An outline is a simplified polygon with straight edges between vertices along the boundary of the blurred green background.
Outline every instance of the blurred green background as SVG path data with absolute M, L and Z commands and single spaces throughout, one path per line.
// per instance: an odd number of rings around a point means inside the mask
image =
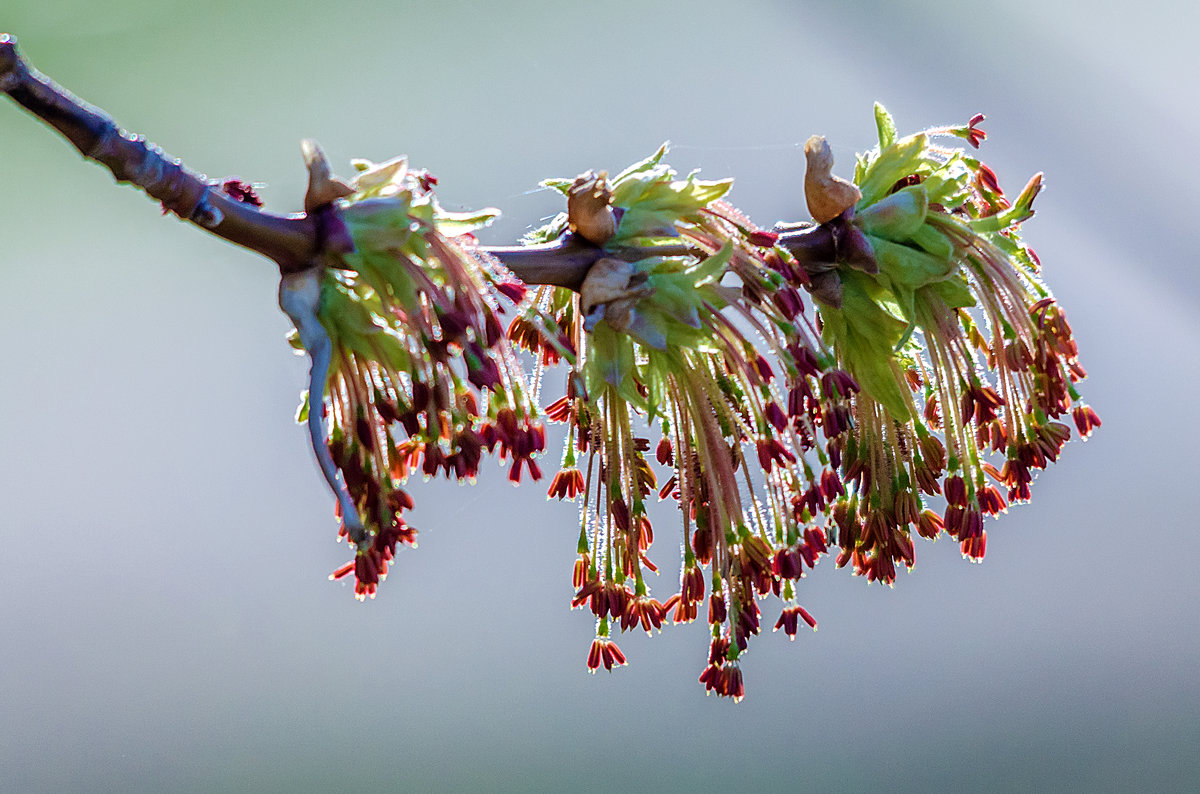
M 404 154 L 439 177 L 442 202 L 451 209 L 498 205 L 507 216 L 484 241 L 509 242 L 560 206 L 537 181 L 593 168 L 618 169 L 670 138 L 676 168 L 738 178 L 731 199 L 761 223 L 803 218 L 801 143 L 813 132 L 828 136 L 843 174 L 873 140 L 872 101 L 884 101 L 904 131 L 988 113 L 983 157 L 1012 191 L 1041 169 L 1049 183 L 1025 232 L 1072 321 L 1091 377 L 1083 390 L 1106 424 L 1086 446 L 1075 442 L 1035 486 L 1033 503 L 990 525 L 988 560 L 973 567 L 950 542 L 920 544 L 916 571 L 887 590 L 822 564 L 802 586 L 801 600 L 822 623 L 817 635 L 760 637 L 743 664 L 749 696 L 739 705 L 703 696 L 706 631 L 699 624 L 620 639 L 631 666 L 591 678 L 584 670 L 593 621 L 568 609 L 576 511 L 494 475 L 474 487 L 415 483 L 420 550 L 403 552 L 378 599 L 363 606 L 325 576 L 348 558 L 302 430 L 291 422 L 306 365 L 287 348 L 271 265 L 167 217 L 10 102 L 0 100 L 0 501 L 0 789 L 7 791 L 631 790 L 762 789 L 942 791 L 1193 790 L 1200 786 L 1200 632 L 1196 484 L 1197 300 L 1194 143 L 1199 130 L 1194 4 L 1089 2 L 713 2 L 663 3 L 159 2 L 7 0 L 0 19 L 36 67 L 202 172 L 259 181 L 271 210 L 298 210 L 304 184 L 298 139 L 316 137 L 335 163 Z M 673 591 L 674 514 L 659 513 L 660 598 Z

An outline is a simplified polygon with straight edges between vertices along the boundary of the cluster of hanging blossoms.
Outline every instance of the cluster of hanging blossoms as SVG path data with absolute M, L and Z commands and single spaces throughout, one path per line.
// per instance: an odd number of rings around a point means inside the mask
M 466 214 L 443 211 L 432 194 L 436 180 L 424 171 L 411 171 L 404 157 L 381 164 L 355 160 L 358 175 L 349 186 L 329 178 L 318 149 L 310 157 L 310 195 L 320 180 L 342 196 L 335 233 L 346 238 L 336 266 L 324 269 L 316 286 L 315 324 L 296 312 L 284 296 L 290 283 L 286 276 L 280 301 L 298 323 L 293 343 L 314 357 L 309 393 L 305 393 L 297 419 L 309 422 L 319 460 L 337 497 L 341 534 L 356 545 L 356 558 L 333 574 L 335 580 L 354 573 L 357 598 L 373 597 L 400 544 L 416 545 L 416 531 L 402 516 L 414 503 L 402 486 L 412 472 L 474 481 L 485 450 L 511 459 L 510 480 L 542 477 L 534 456 L 544 448 L 544 431 L 500 319 L 503 296 L 519 301 L 526 288 L 511 274 L 480 255 L 471 232 L 497 217 L 495 209 Z
M 817 625 L 799 601 L 799 580 L 826 554 L 869 581 L 894 582 L 897 566 L 915 563 L 914 533 L 930 539 L 949 534 L 971 560 L 983 559 L 987 538 L 983 518 L 1029 498 L 1033 473 L 1056 459 L 1069 437 L 1068 413 L 1083 438 L 1101 423 L 1073 386 L 1084 374 L 1066 318 L 1040 278 L 1040 262 L 1017 234 L 1042 183 L 1038 174 L 1011 200 L 989 168 L 960 148 L 938 143 L 954 136 L 977 146 L 984 136 L 978 121 L 898 138 L 891 117 L 877 105 L 878 147 L 859 157 L 852 181 L 833 176 L 830 150 L 821 137 L 808 140 L 805 197 L 813 221 L 761 229 L 724 200 L 733 182 L 681 178 L 663 162 L 665 147 L 614 177 L 594 172 L 544 183 L 565 195 L 567 211 L 526 238 L 531 245 L 570 239 L 591 249 L 595 261 L 578 291 L 544 286 L 530 292 L 469 234 L 495 214 L 445 213 L 433 198 L 434 179 L 401 161 L 356 164 L 361 173 L 338 198 L 346 252 L 321 277 L 318 319 L 329 340 L 328 367 L 314 353 L 312 407 L 302 405 L 357 558 L 334 575 L 355 575 L 357 596 L 373 596 L 399 544 L 416 537 L 401 515 L 413 503 L 402 487 L 410 472 L 474 479 L 483 450 L 510 460 L 509 479 L 538 478 L 544 434 L 512 346 L 534 352 L 539 384 L 546 366 L 565 368 L 566 394 L 544 406 L 546 418 L 567 424 L 566 445 L 548 495 L 580 503 L 572 606 L 591 610 L 598 628 L 587 659 L 590 670 L 626 664 L 613 634 L 705 618 L 713 639 L 700 680 L 708 690 L 740 700 L 744 692 L 738 660 L 763 625 L 761 600 L 773 595 L 781 602 L 774 626 L 794 638 L 801 623 Z M 652 528 L 648 505 L 671 499 L 680 511 L 683 560 L 678 588 L 661 600 L 650 593 Z M 511 305 L 514 314 L 505 332 L 498 317 Z M 313 350 L 299 321 L 299 343 Z

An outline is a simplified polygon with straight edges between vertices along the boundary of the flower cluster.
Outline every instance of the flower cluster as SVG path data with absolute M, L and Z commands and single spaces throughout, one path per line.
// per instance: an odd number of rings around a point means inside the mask
M 820 303 L 824 339 L 864 389 L 854 404 L 855 431 L 842 456 L 848 499 L 834 513 L 840 565 L 852 564 L 856 573 L 891 583 L 896 563 L 913 564 L 910 528 L 929 538 L 944 531 L 959 541 L 964 556 L 977 561 L 984 557 L 987 537 L 983 517 L 1004 512 L 1009 503 L 1028 501 L 1033 471 L 1055 460 L 1072 433 L 1060 419 L 1072 412 L 1084 438 L 1100 420 L 1081 400 L 1073 384 L 1085 376 L 1066 318 L 1040 278 L 1038 257 L 1021 240 L 1017 228 L 1033 214 L 1032 203 L 1043 183 L 1038 173 L 1015 198 L 1005 196 L 993 171 L 962 150 L 934 145 L 937 136 L 956 135 L 977 146 L 983 136 L 978 115 L 965 127 L 936 129 L 898 139 L 890 115 L 876 106 L 879 147 L 859 159 L 854 180 L 863 195 L 839 220 L 857 231 L 875 263 L 865 268 L 840 264 L 833 272 L 842 290 L 839 304 Z M 941 516 L 926 508 L 925 500 L 941 493 L 947 504 Z M 1003 456 L 1000 468 L 986 459 L 993 453 Z
M 352 244 L 322 276 L 318 318 L 333 347 L 319 417 L 309 428 L 329 455 L 326 476 L 342 504 L 343 533 L 358 545 L 356 558 L 333 576 L 355 575 L 358 597 L 373 595 L 399 545 L 416 541 L 402 515 L 413 503 L 401 486 L 410 472 L 474 479 L 484 450 L 510 460 L 509 479 L 539 479 L 544 436 L 533 401 L 549 366 L 566 365 L 566 394 L 547 405 L 544 415 L 568 428 L 561 463 L 547 494 L 581 505 L 571 606 L 590 610 L 597 623 L 587 668 L 610 670 L 627 662 L 612 633 L 705 619 L 712 640 L 700 681 L 708 691 L 739 700 L 745 694 L 739 659 L 764 624 L 760 602 L 772 595 L 782 602 L 773 627 L 794 639 L 801 625 L 818 626 L 799 600 L 799 583 L 826 553 L 865 579 L 890 584 L 915 561 L 914 537 L 953 536 L 968 559 L 982 560 L 988 539 L 983 520 L 1029 498 L 1033 475 L 1056 459 L 1074 429 L 1085 439 L 1101 422 L 1074 387 L 1085 376 L 1067 318 L 1041 279 L 1039 259 L 1018 234 L 1043 183 L 1039 173 L 1015 196 L 1005 195 L 995 174 L 966 151 L 938 142 L 956 136 L 976 148 L 985 137 L 978 115 L 967 124 L 898 137 L 890 115 L 876 106 L 879 146 L 858 158 L 852 181 L 834 175 L 831 150 L 821 137 L 808 140 L 804 194 L 813 222 L 759 228 L 724 199 L 732 182 L 679 177 L 664 161 L 665 147 L 613 177 L 594 172 L 544 183 L 565 195 L 567 211 L 526 238 L 531 243 L 563 242 L 595 258 L 578 292 L 544 285 L 532 294 L 469 234 L 495 213 L 447 214 L 434 201 L 432 176 L 408 170 L 405 160 L 361 164 L 354 184 L 339 192 L 338 218 Z M 679 586 L 660 600 L 651 593 L 653 538 L 649 504 L 669 499 L 679 506 L 682 556 Z M 280 295 L 309 347 L 323 342 L 304 315 Z M 512 347 L 534 352 L 538 370 L 527 388 Z M 505 331 L 501 297 L 521 307 Z
M 519 302 L 526 289 L 515 277 L 479 255 L 471 231 L 493 219 L 497 213 L 456 214 L 442 210 L 433 196 L 434 179 L 424 172 L 413 172 L 402 158 L 379 164 L 357 161 L 358 175 L 339 212 L 355 248 L 324 273 L 318 316 L 332 343 L 332 361 L 323 400 L 311 400 L 328 420 L 327 446 L 357 514 L 343 515 L 341 531 L 357 544 L 356 559 L 333 574 L 334 579 L 354 573 L 356 597 L 373 596 L 400 544 L 415 545 L 416 532 L 402 517 L 413 501 L 400 486 L 411 473 L 474 480 L 485 450 L 510 460 L 510 480 L 542 477 L 535 456 L 544 448 L 544 432 L 502 325 L 500 296 Z M 307 397 L 299 412 L 302 421 L 313 408 Z M 359 538 L 349 530 L 361 525 Z
M 551 483 L 549 496 L 582 501 L 573 606 L 588 608 L 597 618 L 597 642 L 610 643 L 611 628 L 657 630 L 665 621 L 688 622 L 704 614 L 714 638 L 710 666 L 701 679 L 709 690 L 740 699 L 743 690 L 737 659 L 760 628 L 758 599 L 772 593 L 785 601 L 783 628 L 794 637 L 797 615 L 809 615 L 796 602 L 796 582 L 827 550 L 826 533 L 813 522 L 844 490 L 836 467 L 857 383 L 837 366 L 805 311 L 802 291 L 788 277 L 803 278 L 803 269 L 774 233 L 759 229 L 722 199 L 732 183 L 676 178 L 659 151 L 610 180 L 596 174 L 547 182 L 570 197 L 584 186 L 605 198 L 617 220 L 607 238 L 590 241 L 604 249 L 579 294 L 543 287 L 527 316 L 510 327 L 511 336 L 553 362 L 564 345 L 572 351 L 567 395 L 546 408 L 549 419 L 569 424 L 563 466 Z M 653 497 L 678 501 L 682 518 L 683 565 L 679 589 L 662 602 L 650 595 L 646 573 L 658 570 L 648 555 L 654 535 L 646 506 Z M 536 234 L 535 240 L 589 225 L 573 216 L 570 211 Z M 634 435 L 635 419 L 644 420 L 655 439 Z

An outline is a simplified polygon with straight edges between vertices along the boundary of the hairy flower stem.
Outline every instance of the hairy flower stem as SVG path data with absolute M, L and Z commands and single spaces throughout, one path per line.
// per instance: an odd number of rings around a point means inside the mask
M 283 274 L 296 273 L 323 263 L 329 219 L 320 211 L 283 216 L 270 213 L 226 193 L 142 137 L 121 129 L 107 113 L 82 101 L 33 68 L 18 51 L 15 36 L 0 33 L 0 91 L 60 133 L 82 154 L 108 168 L 119 182 L 131 183 L 162 203 L 167 210 L 236 245 L 252 250 L 275 262 Z M 481 247 L 481 251 L 495 258 L 527 284 L 560 286 L 578 291 L 591 266 L 602 257 L 615 255 L 569 232 L 553 242 L 528 246 Z M 792 224 L 780 234 L 779 243 L 790 250 L 802 265 L 833 261 L 833 238 L 828 227 Z M 667 256 L 692 250 L 682 244 L 656 253 Z M 647 255 L 645 249 L 638 250 L 637 259 Z

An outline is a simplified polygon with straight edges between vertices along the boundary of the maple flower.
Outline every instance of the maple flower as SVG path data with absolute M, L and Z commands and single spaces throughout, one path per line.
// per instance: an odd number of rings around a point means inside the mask
M 522 316 L 510 326 L 510 335 L 535 354 L 554 342 L 571 368 L 567 397 L 550 404 L 545 414 L 569 425 L 562 467 L 550 486 L 551 496 L 581 498 L 580 549 L 593 562 L 587 578 L 577 578 L 573 606 L 589 605 L 593 613 L 624 630 L 658 628 L 672 610 L 675 623 L 695 620 L 705 596 L 703 564 L 715 572 L 708 617 L 743 648 L 758 629 L 757 596 L 783 593 L 827 548 L 802 541 L 821 505 L 844 489 L 831 461 L 851 425 L 849 403 L 858 386 L 838 368 L 798 297 L 806 276 L 774 232 L 762 231 L 724 200 L 730 181 L 681 180 L 662 161 L 665 148 L 607 180 L 605 195 L 615 209 L 615 224 L 575 222 L 569 212 L 529 237 L 542 242 L 577 228 L 601 229 L 604 254 L 577 294 L 549 287 L 539 288 Z M 649 557 L 654 534 L 647 513 L 647 499 L 657 491 L 678 501 L 686 541 L 680 592 L 661 603 L 649 596 L 646 572 L 657 570 Z M 740 668 L 723 666 L 710 689 L 729 695 L 742 692 Z M 592 171 L 576 180 L 547 181 L 570 197 L 597 179 Z M 630 428 L 639 417 L 658 430 L 658 441 L 636 437 Z M 812 511 L 792 508 L 811 493 Z M 790 562 L 783 569 L 772 568 L 781 555 Z M 726 286 L 727 277 L 740 283 L 740 293 Z M 661 489 L 655 464 L 666 469 Z M 603 219 L 603 205 L 587 210 Z M 593 205 L 601 194 L 587 193 Z
M 939 143 L 953 136 L 976 148 L 986 139 L 978 115 L 965 124 L 900 137 L 885 109 L 875 107 L 879 146 L 858 159 L 851 181 L 834 175 L 831 147 L 815 135 L 806 145 L 805 199 L 816 222 L 760 229 L 726 200 L 732 182 L 678 176 L 663 160 L 666 147 L 610 178 L 604 171 L 544 183 L 563 193 L 568 210 L 526 238 L 533 243 L 582 237 L 598 256 L 578 292 L 555 287 L 525 288 L 460 231 L 487 218 L 444 214 L 433 200 L 431 180 L 407 176 L 403 161 L 366 165 L 343 211 L 355 248 L 323 282 L 322 317 L 337 347 L 321 413 L 328 418 L 327 447 L 347 496 L 338 502 L 358 554 L 334 576 L 356 575 L 356 596 L 373 597 L 399 546 L 416 542 L 401 514 L 412 502 L 394 495 L 409 472 L 473 479 L 486 452 L 508 462 L 510 480 L 538 479 L 545 437 L 511 346 L 533 352 L 539 389 L 550 365 L 566 367 L 566 392 L 543 411 L 566 428 L 563 456 L 546 493 L 580 503 L 571 607 L 589 609 L 599 625 L 587 659 L 589 671 L 626 664 L 610 633 L 695 621 L 703 603 L 713 644 L 700 681 L 708 691 L 737 700 L 745 694 L 739 659 L 762 629 L 761 600 L 776 596 L 784 604 L 774 627 L 794 639 L 801 621 L 816 629 L 816 619 L 796 602 L 807 573 L 826 555 L 867 581 L 891 584 L 916 562 L 915 537 L 952 536 L 972 562 L 986 556 L 987 520 L 1030 498 L 1034 474 L 1059 458 L 1074 429 L 1085 439 L 1101 422 L 1075 387 L 1086 376 L 1065 314 L 1041 279 L 1041 262 L 1019 235 L 1044 181 L 1037 174 L 1015 195 L 1006 195 L 997 174 L 964 150 Z M 662 602 L 650 595 L 655 533 L 647 508 L 656 495 L 678 506 L 682 554 L 679 590 Z M 506 333 L 499 322 L 500 297 L 518 304 Z
M 798 623 L 801 619 L 815 631 L 817 627 L 817 622 L 807 610 L 797 605 L 792 605 L 784 608 L 773 630 L 778 631 L 781 627 L 790 640 L 794 641 L 798 628 Z
M 327 370 L 314 373 L 297 418 L 308 423 L 319 458 L 328 457 L 326 476 L 338 499 L 341 533 L 356 545 L 356 597 L 373 597 L 399 542 L 414 546 L 416 533 L 399 516 L 413 502 L 400 486 L 417 466 L 427 476 L 474 479 L 485 450 L 510 459 L 510 478 L 541 477 L 535 457 L 544 448 L 544 435 L 515 355 L 497 317 L 503 311 L 500 296 L 520 301 L 525 288 L 509 273 L 479 253 L 471 231 L 493 220 L 497 212 L 451 213 L 440 208 L 432 191 L 436 181 L 423 172 L 411 172 L 404 157 L 381 163 L 354 161 L 359 175 L 341 193 L 339 217 L 352 244 L 320 276 L 316 316 L 326 336 L 298 333 L 292 342 L 316 357 L 327 343 Z
M 595 673 L 602 664 L 606 671 L 611 671 L 614 666 L 623 666 L 627 663 L 626 658 L 615 642 L 603 635 L 598 635 L 594 640 L 589 651 L 587 666 L 590 673 Z M 608 630 L 602 627 L 601 631 Z
M 961 136 L 977 147 L 984 138 L 977 115 L 968 125 L 897 137 L 890 115 L 876 106 L 879 147 L 858 160 L 854 181 L 863 195 L 845 217 L 862 234 L 873 253 L 878 273 L 840 264 L 833 272 L 841 283 L 837 304 L 817 298 L 824 338 L 862 389 L 854 404 L 855 430 L 843 453 L 843 478 L 854 507 L 844 515 L 844 541 L 853 538 L 855 552 L 839 558 L 839 563 L 854 562 L 856 573 L 891 583 L 894 563 L 912 564 L 910 529 L 935 537 L 942 529 L 961 540 L 964 554 L 978 561 L 986 551 L 982 514 L 996 515 L 1008 509 L 1002 494 L 984 479 L 996 471 L 1011 503 L 1028 500 L 1032 471 L 1055 459 L 1069 435 L 1067 426 L 1054 420 L 1073 410 L 1082 437 L 1097 425 L 1074 389 L 1083 372 L 1067 320 L 1040 278 L 1040 262 L 1019 238 L 1019 226 L 1033 215 L 1032 202 L 1043 186 L 1040 173 L 1012 200 L 1005 197 L 994 172 L 963 151 L 935 145 L 937 135 Z M 947 501 L 944 523 L 925 510 L 925 497 L 942 491 Z M 997 452 L 1007 457 L 999 471 L 987 459 Z

